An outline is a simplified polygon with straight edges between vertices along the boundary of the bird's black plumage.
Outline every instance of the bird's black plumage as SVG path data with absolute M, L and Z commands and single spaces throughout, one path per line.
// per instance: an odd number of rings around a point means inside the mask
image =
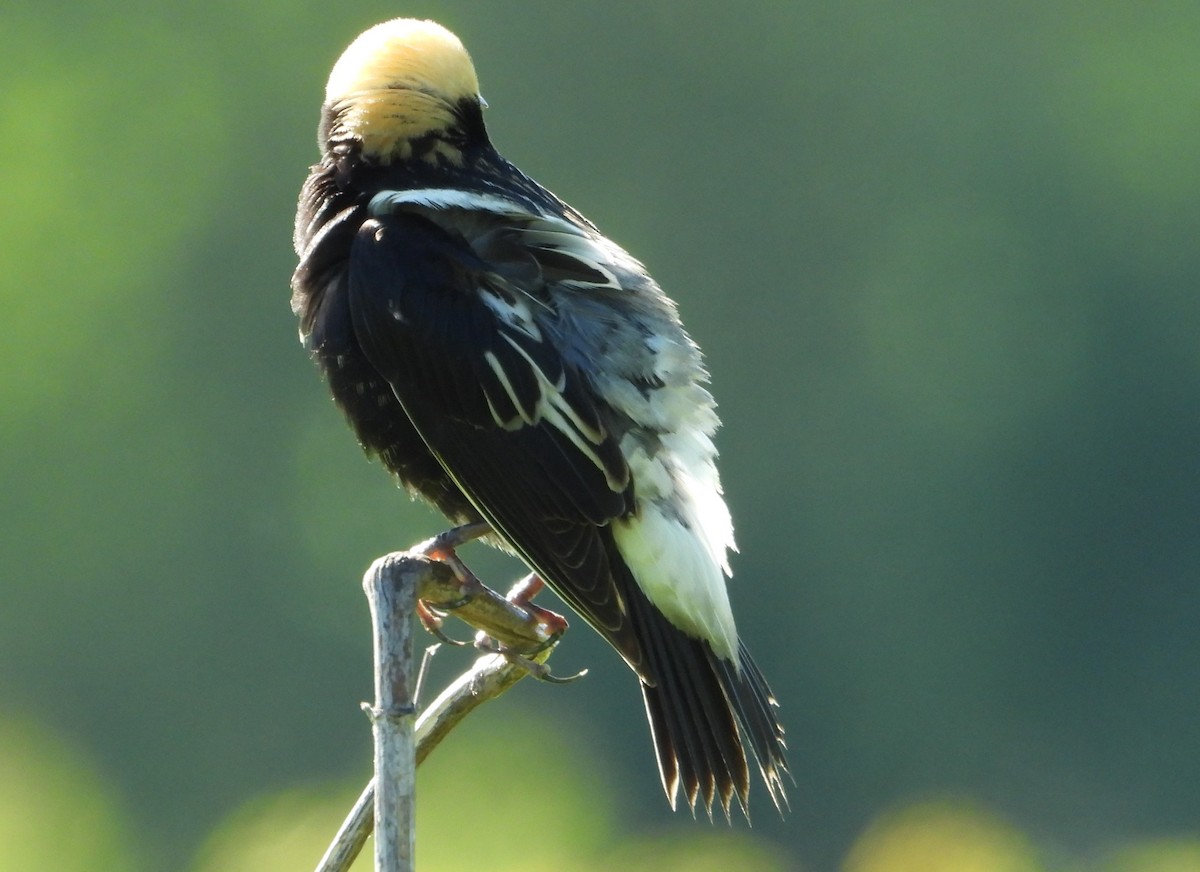
M 678 785 L 690 804 L 746 803 L 753 757 L 777 806 L 785 802 L 783 739 L 769 688 L 742 645 L 724 635 L 732 620 L 702 613 L 695 619 L 663 578 L 645 575 L 671 556 L 639 555 L 635 566 L 630 548 L 644 549 L 643 515 L 674 533 L 653 548 L 723 536 L 697 529 L 696 499 L 720 499 L 707 434 L 715 424 L 698 354 L 680 327 L 672 305 L 630 257 L 603 238 L 587 220 L 498 155 L 488 140 L 476 94 L 450 95 L 431 110 L 437 119 L 406 140 L 385 137 L 391 116 L 358 118 L 362 87 L 349 98 L 326 102 L 319 131 L 323 155 L 302 190 L 295 235 L 300 262 L 293 277 L 293 303 L 304 337 L 361 442 L 407 485 L 458 523 L 480 519 L 618 650 L 640 678 L 663 781 L 672 802 Z M 409 110 L 405 95 L 384 89 L 377 98 Z M 373 81 L 390 68 L 378 62 L 368 70 Z M 366 143 L 389 142 L 384 153 L 373 153 Z M 403 76 L 416 76 L 402 57 Z M 715 493 L 688 496 L 706 485 Z M 697 581 L 706 596 L 719 593 Z

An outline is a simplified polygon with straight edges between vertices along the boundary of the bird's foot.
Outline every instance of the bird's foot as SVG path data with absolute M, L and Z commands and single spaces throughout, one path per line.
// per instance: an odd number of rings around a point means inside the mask
M 519 652 L 482 633 L 477 636 L 475 644 L 480 650 L 501 655 L 510 662 L 523 668 L 535 679 L 553 684 L 566 684 L 571 683 L 585 676 L 589 670 L 584 669 L 572 675 L 566 676 L 559 676 L 552 673 L 549 667 L 533 658 L 557 641 L 557 637 L 533 652 Z
M 544 630 L 543 635 L 548 637 L 545 643 L 536 650 L 528 653 L 535 654 L 556 643 L 569 627 L 565 618 L 555 612 L 534 604 L 532 600 L 545 586 L 544 581 L 535 573 L 530 573 L 514 585 L 505 598 L 516 607 L 526 612 Z
M 456 645 L 470 644 L 449 638 L 444 631 L 444 617 L 458 609 L 457 616 L 481 631 L 474 640 L 477 647 L 528 660 L 527 668 L 537 677 L 552 681 L 557 679 L 535 662 L 540 655 L 553 646 L 568 628 L 567 620 L 555 612 L 533 604 L 532 599 L 546 585 L 536 573 L 524 577 L 504 596 L 487 588 L 457 555 L 455 548 L 492 531 L 486 523 L 462 525 L 413 547 L 412 551 L 440 564 L 435 580 L 423 587 L 416 611 L 425 629 L 440 640 Z
M 437 561 L 462 564 L 455 553 L 456 548 L 491 533 L 491 526 L 481 521 L 461 525 L 439 534 L 414 546 L 412 550 Z
M 532 598 L 544 588 L 544 582 L 537 574 L 531 573 L 516 583 L 507 594 L 506 599 L 510 604 L 524 614 L 526 621 L 536 627 L 537 635 L 545 640 L 533 648 L 523 647 L 519 649 L 504 644 L 482 632 L 477 635 L 475 643 L 477 648 L 502 655 L 510 662 L 522 667 L 535 679 L 554 684 L 564 684 L 572 682 L 584 676 L 588 670 L 583 670 L 576 674 L 563 677 L 553 674 L 547 666 L 536 659 L 540 654 L 553 647 L 568 628 L 568 623 L 561 615 L 532 603 Z
M 490 527 L 486 523 L 476 522 L 455 527 L 416 545 L 412 550 L 449 567 L 457 580 L 461 597 L 447 601 L 440 601 L 435 604 L 418 600 L 417 615 L 426 631 L 441 641 L 456 646 L 469 646 L 471 642 L 451 638 L 443 630 L 445 614 L 470 602 L 483 588 L 482 583 L 458 556 L 455 549 L 490 532 Z

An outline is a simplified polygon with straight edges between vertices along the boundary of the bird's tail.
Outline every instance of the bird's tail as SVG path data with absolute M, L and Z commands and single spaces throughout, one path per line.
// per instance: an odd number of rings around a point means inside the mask
M 776 716 L 777 704 L 764 678 L 743 645 L 739 644 L 738 665 L 715 654 L 706 642 L 685 635 L 641 596 L 631 609 L 646 659 L 646 672 L 653 677 L 653 684 L 643 680 L 642 689 L 664 789 L 673 808 L 680 789 L 694 813 L 698 799 L 711 817 L 714 800 L 718 800 L 728 819 L 734 797 L 748 818 L 751 762 L 756 762 L 770 797 L 781 814 L 788 807 L 784 778 L 790 777 L 785 754 L 784 731 Z

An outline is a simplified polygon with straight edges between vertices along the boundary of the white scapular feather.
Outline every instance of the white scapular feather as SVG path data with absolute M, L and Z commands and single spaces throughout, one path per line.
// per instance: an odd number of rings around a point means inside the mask
M 445 188 L 425 188 L 405 190 L 384 190 L 372 197 L 368 205 L 368 212 L 374 216 L 386 214 L 406 205 L 437 209 L 458 209 L 491 212 L 503 215 L 516 215 L 532 217 L 528 209 L 502 195 Z

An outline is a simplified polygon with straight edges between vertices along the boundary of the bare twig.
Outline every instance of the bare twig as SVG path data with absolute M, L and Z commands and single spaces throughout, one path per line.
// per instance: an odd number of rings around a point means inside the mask
M 376 560 L 364 576 L 363 583 L 372 614 L 375 672 L 375 706 L 369 710 L 373 727 L 376 781 L 375 814 L 379 829 L 375 844 L 375 872 L 413 872 L 415 836 L 415 671 L 413 667 L 413 619 L 416 609 L 418 577 L 426 569 L 406 555 L 391 554 Z
M 499 697 L 530 672 L 526 667 L 499 654 L 490 654 L 478 658 L 473 667 L 449 685 L 423 712 L 417 723 L 416 730 L 417 742 L 416 759 L 419 766 L 447 734 L 473 710 L 488 701 Z M 538 663 L 543 663 L 552 651 L 549 647 L 530 658 Z
M 524 658 L 492 653 L 479 657 L 471 668 L 444 690 L 416 720 L 414 759 L 418 765 L 465 716 L 486 701 L 498 697 L 528 674 L 530 666 L 544 664 L 558 639 L 541 609 L 507 599 L 472 578 L 463 583 L 447 565 L 413 553 L 397 553 L 378 559 L 363 579 L 366 588 L 374 575 L 386 576 L 390 571 L 411 580 L 420 599 L 435 608 L 446 609 Z M 316 872 L 346 872 L 357 857 L 375 825 L 376 779 L 372 779 L 359 797 L 318 866 Z M 518 601 L 524 588 L 519 584 L 509 595 Z M 378 700 L 375 708 L 384 707 Z
M 373 829 L 374 820 L 375 781 L 373 777 L 360 795 L 316 868 L 316 872 L 347 872 L 359 855 Z

